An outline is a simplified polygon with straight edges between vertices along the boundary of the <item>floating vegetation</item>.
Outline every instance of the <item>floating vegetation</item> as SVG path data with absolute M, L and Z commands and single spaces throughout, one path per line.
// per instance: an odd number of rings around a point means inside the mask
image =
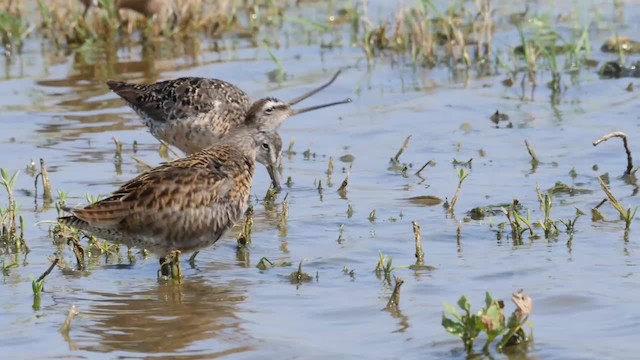
M 355 270 L 351 269 L 347 269 L 349 268 L 345 265 L 342 270 L 344 274 L 350 276 L 351 278 L 355 278 Z
M 507 121 L 510 119 L 509 115 L 506 114 L 501 112 L 498 110 L 496 110 L 495 113 L 490 116 L 490 120 L 497 125 L 502 121 Z
M 472 164 L 473 158 L 471 158 L 467 161 L 461 161 L 454 158 L 452 161 L 452 165 L 455 167 L 460 167 L 471 168 L 472 166 Z
M 522 328 L 532 311 L 532 299 L 521 290 L 519 292 L 512 294 L 512 301 L 517 307 L 507 320 L 504 314 L 504 301 L 493 299 L 490 294 L 486 293 L 484 307 L 476 313 L 471 313 L 471 305 L 464 295 L 456 302 L 463 312 L 462 315 L 452 306 L 445 302 L 445 311 L 442 317 L 442 325 L 446 331 L 462 339 L 466 352 L 470 354 L 474 351 L 474 343 L 481 333 L 485 333 L 486 339 L 482 352 L 487 352 L 491 344 L 502 334 L 502 338 L 496 345 L 497 352 L 502 352 L 505 347 L 524 343 L 530 340 Z
M 298 269 L 290 274 L 290 280 L 292 284 L 300 284 L 305 282 L 309 282 L 313 280 L 313 277 L 302 271 L 302 264 L 304 260 L 304 259 L 299 262 L 299 264 Z
M 516 206 L 517 209 L 522 209 L 522 205 L 517 201 L 513 203 L 492 204 L 484 206 L 479 206 L 472 209 L 467 212 L 466 215 L 473 220 L 482 220 L 488 216 L 495 216 L 502 213 L 502 208 L 508 207 L 512 205 Z
M 414 204 L 424 206 L 433 206 L 441 204 L 443 201 L 442 199 L 436 196 L 430 195 L 422 195 L 420 196 L 410 197 L 405 199 Z
M 587 189 L 577 188 L 562 183 L 562 182 L 557 181 L 552 188 L 547 189 L 547 192 L 557 194 L 566 194 L 572 196 L 582 194 L 588 194 L 593 193 L 593 190 Z
M 622 52 L 629 53 L 640 53 L 640 42 L 634 40 L 628 37 L 624 36 L 618 36 L 616 35 L 607 40 L 601 47 L 601 51 L 611 53 L 618 53 Z
M 266 258 L 267 257 L 262 257 L 259 261 L 256 267 L 261 270 L 266 270 L 270 269 L 274 267 L 287 267 L 292 265 L 292 263 L 288 261 L 283 261 L 273 262 Z

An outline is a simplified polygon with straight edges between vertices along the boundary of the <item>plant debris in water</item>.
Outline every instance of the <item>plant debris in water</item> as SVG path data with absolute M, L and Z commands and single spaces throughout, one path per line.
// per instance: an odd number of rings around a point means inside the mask
M 290 274 L 290 280 L 292 284 L 300 284 L 305 282 L 309 282 L 313 280 L 313 277 L 302 271 L 302 264 L 304 260 L 301 260 L 299 264 L 298 269 Z

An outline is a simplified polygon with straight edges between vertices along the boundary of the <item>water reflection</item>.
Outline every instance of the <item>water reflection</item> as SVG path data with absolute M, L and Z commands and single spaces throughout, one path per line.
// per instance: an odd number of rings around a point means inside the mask
M 214 349 L 218 353 L 225 348 L 224 353 L 235 353 L 250 350 L 245 341 L 245 336 L 237 334 L 241 332 L 239 320 L 234 313 L 238 304 L 246 300 L 246 295 L 242 287 L 229 284 L 219 285 L 210 284 L 199 278 L 192 277 L 187 279 L 181 284 L 155 284 L 144 290 L 113 292 L 87 292 L 89 296 L 95 299 L 92 305 L 82 313 L 94 321 L 82 329 L 89 337 L 81 340 L 82 334 L 73 339 L 81 350 L 102 352 L 123 351 L 135 353 L 165 353 L 186 354 L 195 342 L 210 341 L 216 342 L 215 346 L 197 346 L 198 349 Z M 225 335 L 233 335 L 230 340 Z

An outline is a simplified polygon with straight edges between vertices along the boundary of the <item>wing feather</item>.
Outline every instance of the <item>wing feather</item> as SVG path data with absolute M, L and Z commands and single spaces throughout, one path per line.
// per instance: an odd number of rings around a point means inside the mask
M 107 82 L 108 87 L 122 98 L 137 112 L 143 117 L 148 117 L 159 123 L 163 123 L 177 119 L 182 119 L 186 117 L 195 117 L 199 115 L 214 112 L 220 117 L 224 117 L 228 113 L 246 113 L 250 105 L 250 99 L 246 93 L 234 85 L 223 80 L 194 77 L 185 77 L 172 80 L 163 81 L 152 84 L 135 84 L 111 80 Z

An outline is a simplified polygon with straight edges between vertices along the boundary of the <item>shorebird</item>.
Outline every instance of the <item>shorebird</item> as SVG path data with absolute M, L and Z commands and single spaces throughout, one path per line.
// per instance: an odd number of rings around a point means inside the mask
M 251 104 L 249 96 L 243 91 L 231 83 L 221 80 L 196 77 L 186 77 L 149 84 L 136 84 L 111 80 L 107 82 L 108 87 L 119 96 L 139 115 L 154 137 L 178 148 L 187 154 L 191 154 L 206 148 L 224 139 L 227 133 L 238 127 L 245 125 L 267 131 L 276 131 L 287 118 L 294 115 L 326 107 L 350 102 L 350 99 L 294 110 L 292 106 L 308 98 L 332 84 L 341 72 L 339 70 L 329 82 L 298 97 L 289 101 L 283 101 L 271 97 L 260 99 Z M 279 188 L 279 181 L 270 174 L 274 188 Z M 268 167 L 273 165 L 262 161 L 266 159 L 257 160 Z M 280 155 L 281 146 L 274 150 Z
M 59 218 L 60 222 L 102 239 L 148 250 L 159 255 L 163 275 L 168 275 L 166 270 L 167 256 L 175 251 L 190 252 L 212 245 L 239 219 L 248 200 L 255 168 L 257 149 L 273 146 L 279 139 L 276 132 L 261 131 L 252 127 L 244 126 L 233 130 L 220 142 L 207 149 L 161 165 L 145 172 L 127 182 L 107 197 L 83 208 L 63 208 L 72 215 Z
M 126 9 L 134 11 L 150 19 L 154 18 L 161 23 L 170 22 L 172 26 L 176 24 L 177 20 L 177 15 L 172 3 L 170 0 L 114 0 L 114 4 L 119 21 L 121 20 L 119 11 L 122 9 Z M 85 7 L 82 15 L 85 19 L 91 7 L 100 7 L 101 5 L 99 0 L 80 0 Z

